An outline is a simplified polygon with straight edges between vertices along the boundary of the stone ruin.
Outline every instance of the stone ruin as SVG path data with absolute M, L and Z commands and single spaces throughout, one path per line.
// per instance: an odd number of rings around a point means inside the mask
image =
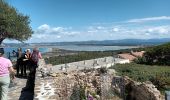
M 112 100 L 114 97 L 113 91 L 111 89 L 111 80 L 113 75 L 103 72 L 102 73 L 97 70 L 87 69 L 89 70 L 74 71 L 66 73 L 53 73 L 49 74 L 45 77 L 43 77 L 45 72 L 43 72 L 42 76 L 38 75 L 37 78 L 35 86 L 35 98 L 38 99 L 48 100 L 52 99 L 61 100 L 82 100 L 82 98 L 86 98 L 85 100 L 89 97 L 92 97 L 93 99 L 94 100 Z M 115 99 L 118 100 L 122 100 L 120 99 Z
M 156 90 L 158 89 L 156 88 L 155 87 L 151 82 L 141 82 L 143 83 L 134 81 L 133 80 L 127 77 L 123 77 L 117 76 L 115 77 L 113 77 L 112 83 L 112 87 L 115 91 L 115 93 L 116 93 L 120 96 L 125 100 L 164 100 L 161 98 L 161 94 L 160 91 Z M 125 90 L 127 93 L 126 97 L 125 95 Z
M 101 71 L 99 71 L 100 69 L 95 70 L 91 69 L 78 71 L 74 71 L 65 73 L 49 73 L 47 70 L 43 69 L 45 70 L 40 70 L 39 73 L 41 72 L 42 76 L 37 75 L 37 79 L 35 85 L 35 99 L 52 100 L 81 100 L 81 95 L 85 96 L 87 100 L 87 96 L 91 96 L 96 100 L 134 100 L 132 99 L 139 100 L 162 100 L 160 92 L 156 89 L 154 85 L 148 82 L 141 83 L 139 82 L 134 81 L 131 79 L 127 77 L 123 77 L 117 76 L 115 75 L 115 71 L 112 69 L 107 69 L 107 73 L 105 70 Z M 127 96 L 125 92 L 125 91 L 127 91 Z M 48 77 L 42 77 L 44 76 L 42 75 L 46 76 Z M 130 98 L 131 99 L 126 99 L 126 98 Z M 122 99 L 118 98 L 121 97 Z M 47 99 L 42 99 L 45 98 Z

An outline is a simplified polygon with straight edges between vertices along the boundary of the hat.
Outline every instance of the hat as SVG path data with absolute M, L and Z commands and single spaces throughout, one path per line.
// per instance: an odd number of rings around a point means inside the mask
M 1 55 L 4 54 L 4 48 L 0 48 L 0 53 Z

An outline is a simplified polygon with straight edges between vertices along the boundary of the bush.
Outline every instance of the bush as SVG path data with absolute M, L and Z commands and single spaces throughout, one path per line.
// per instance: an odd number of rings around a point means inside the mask
M 54 65 L 61 64 L 69 63 L 79 61 L 93 59 L 104 57 L 111 56 L 113 56 L 113 51 L 102 51 L 104 52 L 100 51 L 96 51 L 92 52 L 80 52 L 77 54 L 72 55 L 60 56 L 55 56 L 47 58 L 45 58 L 46 63 L 49 63 Z
M 156 66 L 144 65 L 132 63 L 128 64 L 122 64 L 124 65 L 118 64 L 112 67 L 113 68 L 117 71 L 119 75 L 126 76 L 127 76 L 133 79 L 133 80 L 142 82 L 146 81 L 150 81 L 160 90 L 164 90 L 168 89 L 169 86 L 170 88 L 170 67 L 168 66 Z
M 155 46 L 151 48 L 147 48 L 145 54 L 144 52 L 144 56 L 141 58 L 139 58 L 135 61 L 140 64 L 156 65 L 166 65 L 170 66 L 170 43 L 166 43 L 166 44 Z

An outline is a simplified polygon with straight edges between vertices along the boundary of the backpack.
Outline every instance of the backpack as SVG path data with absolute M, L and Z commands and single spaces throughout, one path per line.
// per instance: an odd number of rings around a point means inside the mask
M 22 53 L 20 58 L 23 59 L 25 59 L 25 53 Z
M 39 59 L 39 52 L 33 52 L 31 55 L 31 59 L 36 65 L 38 63 Z

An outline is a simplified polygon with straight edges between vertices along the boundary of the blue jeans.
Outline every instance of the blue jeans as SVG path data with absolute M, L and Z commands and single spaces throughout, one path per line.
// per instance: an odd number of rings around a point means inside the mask
M 9 75 L 7 76 L 0 77 L 0 100 L 7 100 L 8 88 L 10 83 L 10 79 Z

